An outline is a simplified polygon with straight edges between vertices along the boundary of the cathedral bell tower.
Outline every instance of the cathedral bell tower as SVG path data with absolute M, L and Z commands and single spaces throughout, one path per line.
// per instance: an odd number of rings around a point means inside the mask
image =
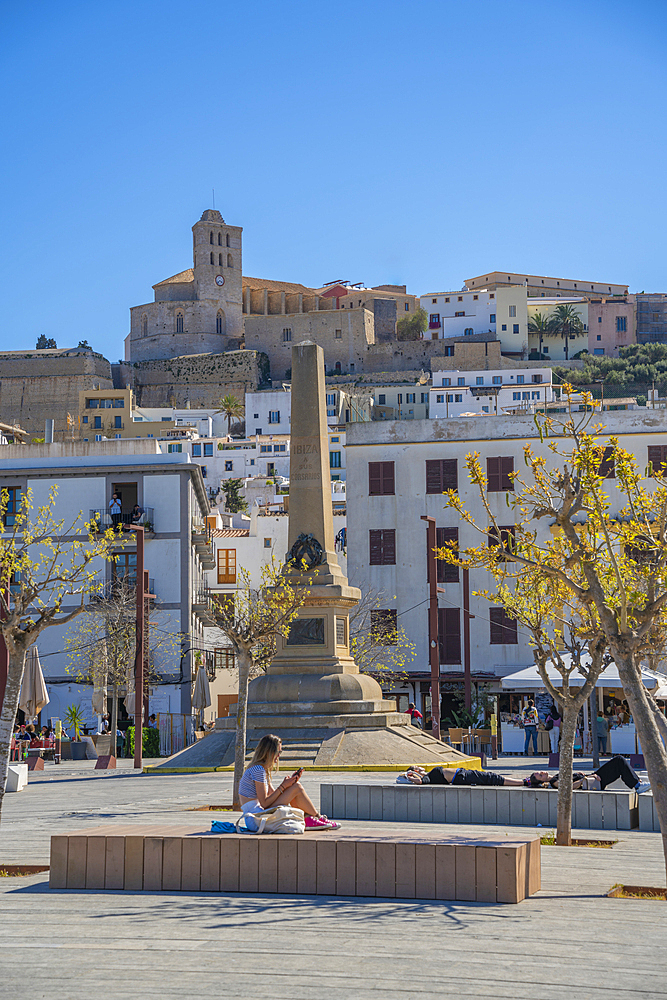
M 242 227 L 227 226 L 219 211 L 210 208 L 204 212 L 200 220 L 192 228 L 193 238 L 194 288 L 195 300 L 207 304 L 215 312 L 215 332 L 221 336 L 242 338 L 243 334 L 242 295 Z

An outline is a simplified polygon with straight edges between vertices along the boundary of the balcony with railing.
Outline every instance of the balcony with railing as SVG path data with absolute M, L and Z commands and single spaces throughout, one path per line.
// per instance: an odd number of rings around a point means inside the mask
M 143 527 L 145 536 L 152 536 L 155 531 L 154 509 L 150 507 L 143 507 L 138 513 L 131 508 L 112 513 L 108 508 L 90 509 L 90 520 L 98 526 L 98 531 L 102 532 L 110 528 L 116 528 L 120 530 L 136 525 Z
M 206 584 L 199 583 L 194 587 L 192 598 L 192 613 L 199 618 L 202 624 L 208 627 L 214 627 L 216 623 L 213 611 L 213 602 L 210 588 Z
M 215 552 L 211 528 L 203 521 L 193 519 L 192 524 L 192 543 L 199 558 L 202 568 L 208 570 L 214 569 L 216 565 Z
M 94 584 L 94 588 L 90 594 L 90 601 L 100 601 L 113 599 L 121 594 L 124 588 L 127 591 L 135 591 L 136 585 L 136 576 L 124 576 L 109 580 L 99 580 Z M 155 580 L 149 577 L 149 587 L 146 596 L 152 599 L 156 599 Z

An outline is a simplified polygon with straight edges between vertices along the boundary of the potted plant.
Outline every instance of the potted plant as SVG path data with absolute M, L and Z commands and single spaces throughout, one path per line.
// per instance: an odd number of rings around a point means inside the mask
M 74 738 L 71 742 L 71 751 L 73 760 L 82 760 L 86 759 L 86 743 L 80 739 L 81 732 L 84 722 L 84 716 L 80 706 L 76 705 L 70 705 L 67 710 L 64 718 L 67 726 L 74 730 Z

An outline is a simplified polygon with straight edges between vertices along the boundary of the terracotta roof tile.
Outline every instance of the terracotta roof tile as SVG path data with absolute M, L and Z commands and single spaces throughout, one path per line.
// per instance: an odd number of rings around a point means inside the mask
M 317 292 L 312 288 L 302 284 L 266 279 L 248 277 L 244 275 L 242 279 L 243 288 L 248 287 L 252 289 L 262 289 L 266 288 L 270 291 L 282 291 L 294 293 L 313 294 Z
M 172 283 L 186 283 L 194 281 L 194 272 L 193 268 L 189 268 L 157 283 L 151 287 L 155 288 L 159 286 Z
M 250 533 L 249 529 L 227 528 L 220 529 L 215 527 L 212 531 L 212 537 L 222 538 L 243 537 L 249 537 Z

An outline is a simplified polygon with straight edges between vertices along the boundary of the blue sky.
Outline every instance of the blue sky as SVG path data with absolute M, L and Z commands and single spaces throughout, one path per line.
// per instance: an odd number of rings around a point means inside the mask
M 0 87 L 3 94 L 0 223 L 5 289 L 2 349 L 32 348 L 42 332 L 66 348 L 85 338 L 112 361 L 122 356 L 130 306 L 152 300 L 153 283 L 191 265 L 191 227 L 214 197 L 227 222 L 244 227 L 244 274 L 319 285 L 330 280 L 405 283 L 413 294 L 460 286 L 466 278 L 493 268 L 626 283 L 635 291 L 667 291 L 666 146 L 667 4 L 650 0 L 473 0 L 341 2 L 114 0 L 110 3 L 32 0 L 10 5 L 0 7 Z

